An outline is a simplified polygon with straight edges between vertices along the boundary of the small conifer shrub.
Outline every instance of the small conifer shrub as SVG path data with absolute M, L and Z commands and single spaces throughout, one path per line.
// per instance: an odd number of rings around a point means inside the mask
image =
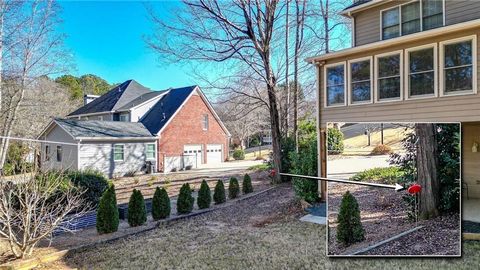
M 147 218 L 146 208 L 144 198 L 141 192 L 141 191 L 134 189 L 130 198 L 128 205 L 128 222 L 131 227 L 139 226 L 144 224 L 146 222 Z
M 218 180 L 214 190 L 214 195 L 213 197 L 215 204 L 219 204 L 224 203 L 226 202 L 226 198 L 224 185 L 222 180 Z
M 355 197 L 348 191 L 343 195 L 341 203 L 339 214 L 337 219 L 338 223 L 337 236 L 337 241 L 347 246 L 364 240 L 364 231 L 363 227 L 361 223 L 359 206 L 357 201 Z
M 237 198 L 239 194 L 240 190 L 238 181 L 235 177 L 231 177 L 229 183 L 229 189 L 228 187 L 229 193 L 229 198 L 232 199 Z
M 193 209 L 194 203 L 194 199 L 192 195 L 192 191 L 188 183 L 186 183 L 182 185 L 177 201 L 177 210 L 178 214 L 185 214 L 190 213 Z
M 242 190 L 244 194 L 247 194 L 253 192 L 253 188 L 251 178 L 248 174 L 245 174 L 244 177 L 242 185 Z
M 211 201 L 211 192 L 209 187 L 206 181 L 204 180 L 203 180 L 199 189 L 197 202 L 199 209 L 205 209 L 210 207 Z
M 170 216 L 171 209 L 170 200 L 167 191 L 163 188 L 157 187 L 154 194 L 152 201 L 152 216 L 154 220 L 157 220 L 164 219 Z
M 110 233 L 114 232 L 118 230 L 119 222 L 119 213 L 117 205 L 116 197 L 115 192 L 115 188 L 113 184 L 110 184 L 107 188 L 103 193 L 100 199 L 98 208 L 97 209 L 96 222 L 96 226 L 98 234 Z

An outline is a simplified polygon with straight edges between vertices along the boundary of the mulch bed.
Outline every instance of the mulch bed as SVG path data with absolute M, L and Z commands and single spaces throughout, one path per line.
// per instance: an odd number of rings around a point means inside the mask
M 403 193 L 388 189 L 343 184 L 329 183 L 328 190 L 328 225 L 328 255 L 345 255 L 374 244 L 415 227 L 416 223 L 409 221 L 405 207 L 405 203 L 402 198 Z M 452 214 L 431 220 L 418 222 L 418 227 L 423 224 L 424 228 L 372 250 L 363 255 L 455 255 L 460 253 L 460 236 L 459 215 Z M 337 217 L 342 196 L 346 191 L 350 191 L 357 199 L 361 213 L 361 218 L 365 233 L 365 240 L 347 247 L 339 244 L 336 240 Z

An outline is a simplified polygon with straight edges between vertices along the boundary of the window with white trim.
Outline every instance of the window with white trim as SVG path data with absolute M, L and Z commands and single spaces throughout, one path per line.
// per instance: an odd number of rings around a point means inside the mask
M 350 78 L 349 91 L 350 103 L 353 104 L 371 102 L 372 94 L 371 96 L 372 90 L 371 67 L 372 69 L 371 60 L 371 56 L 366 59 L 360 60 L 354 60 L 349 62 L 349 73 Z
M 149 159 L 155 159 L 155 144 L 146 144 L 146 158 Z
M 124 145 L 122 144 L 114 144 L 113 153 L 114 161 L 124 161 Z
M 56 154 L 57 162 L 61 162 L 63 157 L 63 151 L 62 146 L 57 146 L 56 149 Z
M 444 14 L 443 16 L 444 8 L 444 0 L 422 0 L 422 25 L 423 31 L 436 28 L 443 26 L 444 22 Z
M 399 28 L 400 21 L 399 17 L 400 7 L 396 7 L 382 12 L 382 39 L 384 40 L 397 37 L 400 36 L 400 26 Z
M 441 43 L 442 55 L 441 53 L 442 61 L 442 94 L 444 95 L 476 92 L 476 84 L 475 80 L 476 76 L 475 72 L 476 68 L 475 66 L 476 62 L 476 37 L 471 37 L 461 40 L 447 41 Z
M 386 10 L 381 11 L 381 38 L 384 40 L 428 30 L 440 27 L 444 25 L 444 0 L 421 0 L 402 4 Z
M 401 99 L 401 75 L 402 53 L 399 52 L 388 55 L 376 56 L 376 77 L 376 84 L 377 100 L 380 101 L 397 100 Z
M 421 28 L 420 9 L 420 2 L 416 1 L 418 2 L 414 2 L 406 4 L 402 6 L 401 7 L 401 31 L 402 35 L 405 35 L 414 33 L 419 32 Z
M 409 49 L 405 52 L 407 53 L 406 62 L 407 81 L 406 83 L 408 91 L 407 92 L 408 97 L 432 96 L 436 94 L 436 45 L 426 47 Z
M 325 78 L 326 100 L 326 106 L 332 106 L 345 105 L 345 63 L 325 67 Z

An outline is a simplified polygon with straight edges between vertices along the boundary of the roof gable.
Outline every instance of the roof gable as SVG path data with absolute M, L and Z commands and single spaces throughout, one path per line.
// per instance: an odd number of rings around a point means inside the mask
M 125 106 L 134 100 L 143 95 L 154 92 L 153 91 L 141 85 L 137 82 L 133 80 L 129 80 L 117 86 L 108 92 L 96 99 L 73 112 L 69 114 L 69 116 L 94 113 L 115 111 Z
M 198 86 L 189 86 L 180 88 L 170 89 L 167 94 L 162 97 L 150 110 L 143 118 L 141 121 L 149 131 L 153 134 L 157 134 L 169 121 L 197 87 Z

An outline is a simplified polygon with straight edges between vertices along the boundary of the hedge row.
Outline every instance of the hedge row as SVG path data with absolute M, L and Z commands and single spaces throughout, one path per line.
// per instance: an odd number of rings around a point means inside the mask
M 97 211 L 97 230 L 99 234 L 114 232 L 118 230 L 119 216 L 114 185 L 110 184 L 108 188 L 103 193 Z M 134 189 L 130 198 L 128 205 L 128 224 L 133 227 L 145 224 L 147 220 L 147 213 L 144 198 L 141 191 Z M 157 187 L 152 200 L 152 216 L 154 220 L 159 220 L 164 219 L 170 216 L 171 210 L 170 199 L 167 192 L 164 188 Z M 177 201 L 177 211 L 179 215 L 191 213 L 193 209 L 194 203 L 193 191 L 187 182 L 181 187 Z M 197 203 L 199 209 L 206 209 L 211 206 L 212 198 L 211 191 L 206 181 L 202 180 L 198 194 Z M 213 201 L 217 204 L 221 204 L 226 202 L 225 188 L 223 183 L 220 179 L 216 184 L 213 196 Z M 240 188 L 237 178 L 231 177 L 229 184 L 229 198 L 233 199 L 238 197 L 240 193 Z M 253 192 L 253 188 L 250 177 L 247 173 L 244 177 L 242 189 L 244 194 Z

